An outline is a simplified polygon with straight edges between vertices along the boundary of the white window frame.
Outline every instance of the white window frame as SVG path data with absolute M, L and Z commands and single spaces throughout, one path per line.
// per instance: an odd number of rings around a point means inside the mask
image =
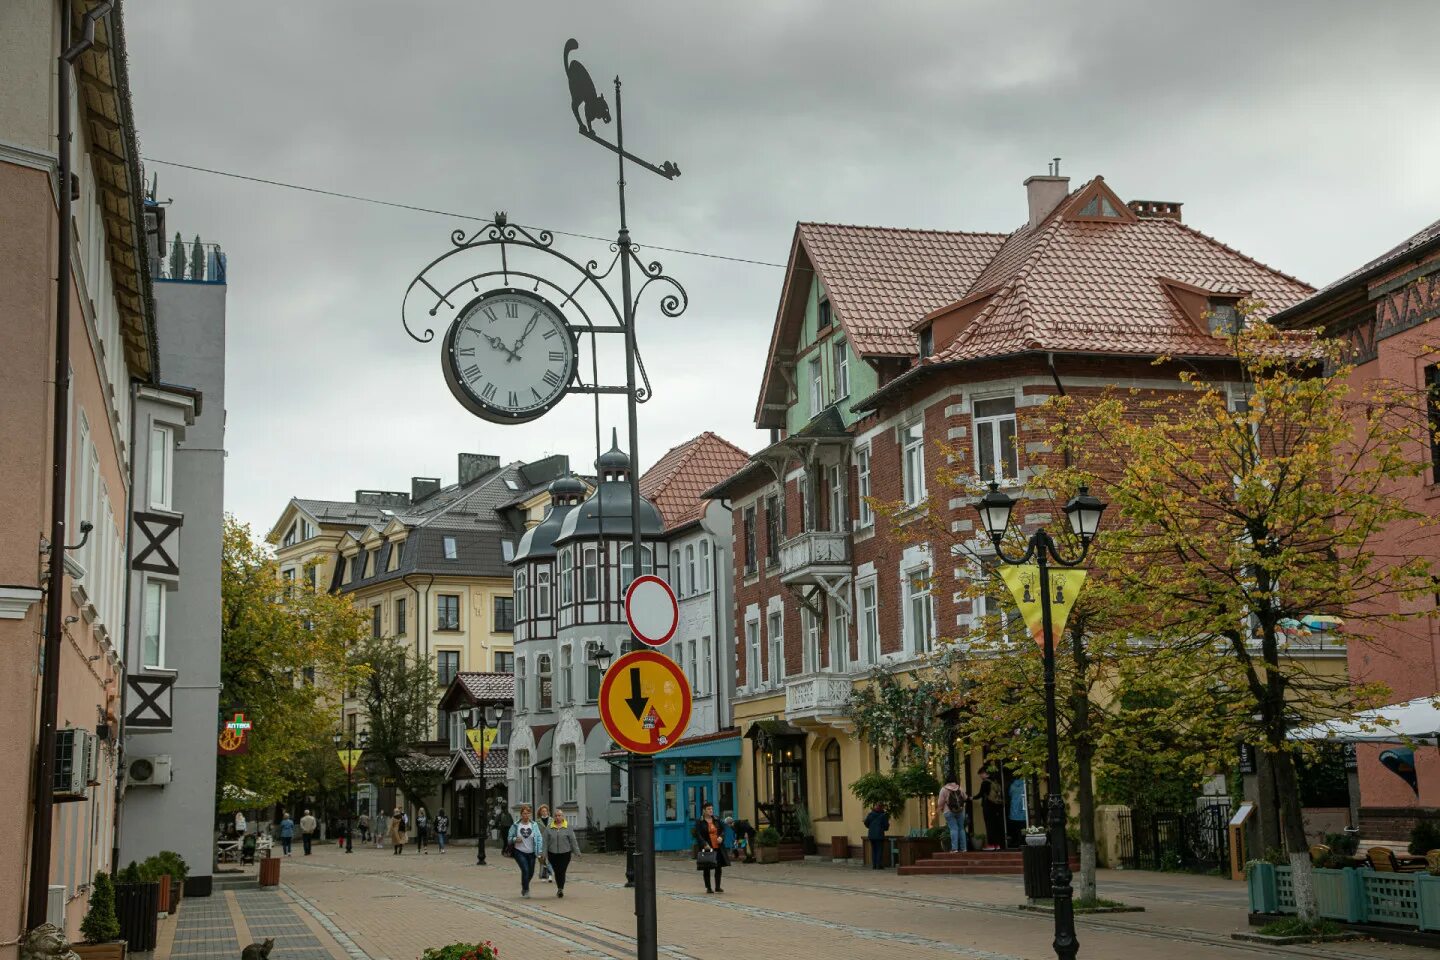
M 767 640 L 769 648 L 769 675 L 768 680 L 771 686 L 778 686 L 786 675 L 784 656 L 784 617 L 783 610 L 770 610 L 767 615 Z M 780 625 L 778 630 L 768 629 L 775 624 Z
M 817 350 L 809 360 L 808 365 L 810 383 L 811 417 L 816 416 L 825 407 L 824 398 L 823 362 L 821 352 Z
M 826 468 L 826 478 L 830 517 L 830 528 L 832 532 L 846 532 L 848 528 L 848 471 L 844 464 L 837 464 Z
M 527 572 L 523 567 L 516 571 L 514 582 L 514 589 L 515 605 L 514 618 L 517 623 L 525 622 L 528 605 L 526 601 L 527 593 Z
M 872 496 L 871 459 L 871 447 L 867 444 L 855 450 L 855 460 L 857 472 L 858 528 L 863 529 L 869 528 L 874 525 L 875 516 L 868 498 Z
M 574 703 L 573 692 L 573 644 L 563 644 L 560 649 L 559 672 L 560 681 L 557 700 L 560 707 Z
M 142 666 L 146 668 L 165 669 L 166 659 L 166 611 L 168 604 L 167 590 L 164 581 L 146 578 L 144 584 L 140 659 Z M 152 663 L 147 648 L 153 619 L 155 628 L 155 655 Z M 151 596 L 159 597 L 154 611 L 151 610 Z
M 982 482 L 993 480 L 1002 484 L 1015 482 L 1018 478 L 1019 468 L 1019 453 L 1016 440 L 1012 440 L 1008 452 L 1001 436 L 1001 427 L 1007 421 L 1011 424 L 1013 437 L 1018 438 L 1018 418 L 1012 395 L 972 398 L 971 404 L 974 439 L 975 473 Z M 1010 400 L 1011 410 L 1007 413 L 993 414 L 982 416 L 973 413 L 979 404 L 988 402 Z M 987 477 L 982 474 L 982 447 L 989 444 L 991 457 L 996 465 L 997 476 Z M 1013 464 L 1015 476 L 1005 474 Z
M 934 649 L 935 633 L 933 590 L 930 581 L 932 574 L 929 564 L 921 564 L 907 569 L 904 573 L 903 584 L 905 607 L 906 649 L 911 654 L 917 656 L 927 653 Z M 923 625 L 917 617 L 916 601 L 922 598 L 925 613 Z M 917 577 L 923 578 L 924 587 L 921 591 L 915 588 Z
M 156 509 L 171 510 L 173 502 L 173 464 L 174 430 L 170 427 L 162 424 L 152 423 L 150 433 L 150 458 L 147 494 L 150 507 Z M 160 461 L 157 468 L 156 457 L 159 453 Z M 157 480 L 160 488 L 157 493 Z
M 826 600 L 830 610 L 829 622 L 830 670 L 834 672 L 844 671 L 849 663 L 848 627 L 849 619 L 841 605 L 831 600 Z
M 832 342 L 832 359 L 835 370 L 835 394 L 837 399 L 847 398 L 850 393 L 850 388 L 848 368 L 848 359 L 849 353 L 845 338 L 838 338 Z
M 703 694 L 699 678 L 697 641 L 692 639 L 687 645 L 687 663 L 685 667 L 690 679 L 693 694 L 697 696 Z
M 707 592 L 711 589 L 710 576 L 710 541 L 706 538 L 702 538 L 699 542 L 699 572 L 701 579 L 701 592 Z
M 901 444 L 903 497 L 906 505 L 912 507 L 917 506 L 927 498 L 925 470 L 925 458 L 924 425 L 923 420 L 915 420 L 900 428 Z
M 455 536 L 444 536 L 442 539 L 442 546 L 443 556 L 445 560 L 450 561 L 458 560 L 458 548 Z
M 581 598 L 583 602 L 597 602 L 599 598 L 599 569 L 598 548 L 594 545 L 581 545 L 581 566 L 582 570 L 581 581 Z
M 517 712 L 526 712 L 528 699 L 527 694 L 527 661 L 525 656 L 516 656 L 514 660 L 515 681 L 514 686 Z
M 553 711 L 556 707 L 553 661 L 548 653 L 537 654 L 536 661 L 536 711 Z M 545 702 L 544 692 L 546 679 L 550 680 L 550 691 L 549 704 Z
M 820 668 L 820 621 L 807 606 L 802 606 L 800 610 L 802 638 L 802 662 L 801 675 L 806 676 L 816 674 Z
M 758 616 L 746 621 L 745 628 L 747 655 L 746 667 L 747 689 L 758 689 L 763 685 L 760 660 L 761 642 L 760 630 L 761 621 Z
M 542 618 L 549 618 L 551 614 L 551 599 L 551 573 L 548 567 L 540 567 L 535 572 L 535 588 L 536 600 L 535 604 L 536 616 Z
M 560 555 L 560 602 L 562 607 L 571 605 L 573 601 L 574 591 L 573 561 L 572 548 L 565 548 Z
M 859 606 L 859 654 L 862 662 L 870 666 L 879 664 L 881 652 L 878 612 L 878 583 L 872 578 L 859 584 L 857 591 L 857 599 Z
M 602 647 L 601 642 L 592 640 L 585 643 L 585 703 L 595 703 L 598 699 L 598 693 L 603 681 L 603 676 L 598 665 L 594 661 L 594 653 Z
M 710 685 L 707 681 L 713 676 L 713 645 L 711 636 L 704 636 L 701 640 L 702 651 L 701 664 L 703 671 L 697 678 L 697 694 L 704 695 L 710 689 Z
M 560 746 L 559 756 L 560 778 L 560 793 L 562 802 L 574 803 L 578 798 L 577 757 L 577 746 L 571 742 Z
M 684 550 L 685 568 L 685 582 L 683 586 L 683 596 L 691 596 L 696 595 L 695 545 L 687 544 Z
M 519 801 L 523 804 L 530 804 L 534 800 L 531 794 L 532 786 L 532 775 L 531 752 L 523 749 L 516 752 Z

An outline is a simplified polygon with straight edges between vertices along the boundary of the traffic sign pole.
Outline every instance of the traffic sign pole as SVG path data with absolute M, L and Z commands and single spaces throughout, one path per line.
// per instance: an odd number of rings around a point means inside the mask
M 656 879 L 654 825 L 654 756 L 631 753 L 630 758 L 630 775 L 635 804 L 637 866 L 636 873 L 636 886 L 637 957 L 641 960 L 657 960 L 658 934 L 656 911 Z

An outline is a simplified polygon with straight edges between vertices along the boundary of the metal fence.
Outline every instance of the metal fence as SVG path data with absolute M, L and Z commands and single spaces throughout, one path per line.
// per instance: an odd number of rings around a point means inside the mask
M 1175 869 L 1207 871 L 1219 868 L 1229 860 L 1227 823 L 1230 815 L 1229 797 L 1202 799 L 1192 810 L 1140 810 L 1128 809 L 1120 814 L 1118 839 L 1121 863 L 1127 868 L 1156 870 Z
M 226 283 L 226 256 L 216 243 L 186 242 L 178 238 L 165 247 L 162 256 L 151 256 L 151 271 L 153 280 Z

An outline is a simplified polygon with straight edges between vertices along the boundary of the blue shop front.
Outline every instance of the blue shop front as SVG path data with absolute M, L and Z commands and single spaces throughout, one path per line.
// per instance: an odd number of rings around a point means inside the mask
M 691 832 L 705 802 L 713 803 L 717 818 L 736 815 L 737 772 L 742 751 L 738 730 L 726 731 L 683 739 L 673 747 L 655 756 L 655 833 L 656 849 L 660 851 L 688 850 L 693 844 Z

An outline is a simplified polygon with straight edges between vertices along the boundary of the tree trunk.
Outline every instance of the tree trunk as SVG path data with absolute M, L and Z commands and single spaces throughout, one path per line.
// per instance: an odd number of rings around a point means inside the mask
M 1272 758 L 1264 745 L 1258 745 L 1255 750 L 1257 786 L 1257 808 L 1260 836 L 1260 849 L 1256 852 L 1258 858 L 1266 856 L 1272 851 L 1283 850 L 1280 823 L 1280 816 L 1273 772 Z
M 1284 837 L 1292 870 L 1292 879 L 1298 916 L 1303 920 L 1312 922 L 1318 918 L 1318 908 L 1313 884 L 1312 865 L 1304 829 L 1301 803 L 1293 756 L 1288 752 L 1280 751 L 1273 757 L 1273 767 L 1277 789 L 1283 806 L 1281 819 Z

